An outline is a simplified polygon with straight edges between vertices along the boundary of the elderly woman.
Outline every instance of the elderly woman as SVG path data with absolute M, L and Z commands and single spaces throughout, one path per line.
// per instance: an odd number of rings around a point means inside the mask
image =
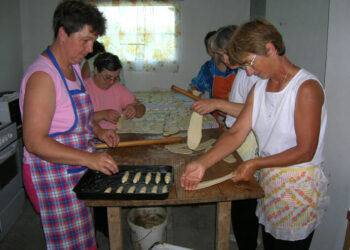
M 101 127 L 107 129 L 117 129 L 117 125 L 116 125 L 122 114 L 124 115 L 126 119 L 141 118 L 145 113 L 146 107 L 137 100 L 133 94 L 124 86 L 120 82 L 120 74 L 122 67 L 119 57 L 108 52 L 102 53 L 97 56 L 94 62 L 94 76 L 85 80 L 87 90 L 91 98 L 94 109 L 94 117 L 96 122 L 98 122 Z
M 256 170 L 260 169 L 260 183 L 265 192 L 265 197 L 259 200 L 256 213 L 263 228 L 264 249 L 309 249 L 314 231 L 319 224 L 328 202 L 328 198 L 326 194 L 327 180 L 322 170 L 324 139 L 327 118 L 324 92 L 322 86 L 316 77 L 307 71 L 292 64 L 285 56 L 285 49 L 282 37 L 275 27 L 265 20 L 256 20 L 244 24 L 237 29 L 228 48 L 231 58 L 241 64 L 248 72 L 253 73 L 264 79 L 254 86 L 241 113 L 232 128 L 223 134 L 215 147 L 197 160 L 188 164 L 181 178 L 181 184 L 188 190 L 193 189 L 199 182 L 207 169 L 239 147 L 252 129 L 256 135 L 259 147 L 259 158 L 243 162 L 234 172 L 235 176 L 232 181 L 245 181 L 251 179 Z
M 57 6 L 54 13 L 53 24 L 55 38 L 53 42 L 28 68 L 22 80 L 20 95 L 20 104 L 23 121 L 24 157 L 23 162 L 23 177 L 26 190 L 36 209 L 40 214 L 46 241 L 47 249 L 97 249 L 95 237 L 93 216 L 91 208 L 86 207 L 83 201 L 79 200 L 72 190 L 87 169 L 97 170 L 109 175 L 118 171 L 117 165 L 113 158 L 106 153 L 94 153 L 93 139 L 95 135 L 112 147 L 116 146 L 119 140 L 113 130 L 104 130 L 93 124 L 93 114 L 91 101 L 85 90 L 81 77 L 79 63 L 87 53 L 91 52 L 93 44 L 97 37 L 105 32 L 105 20 L 100 12 L 94 7 L 79 1 L 64 1 Z

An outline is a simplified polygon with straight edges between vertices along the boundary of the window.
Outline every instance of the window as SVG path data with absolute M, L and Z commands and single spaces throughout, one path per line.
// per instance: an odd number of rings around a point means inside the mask
M 124 69 L 131 71 L 153 71 L 178 72 L 179 68 L 178 57 L 178 50 L 180 31 L 179 20 L 180 13 L 178 3 L 164 1 L 115 1 L 107 3 L 104 1 L 97 1 L 97 7 L 103 13 L 107 20 L 107 28 L 105 36 L 98 39 L 105 45 L 107 51 L 118 55 L 122 62 Z

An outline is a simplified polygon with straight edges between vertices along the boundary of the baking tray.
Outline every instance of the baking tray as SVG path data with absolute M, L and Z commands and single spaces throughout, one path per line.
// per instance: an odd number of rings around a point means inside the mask
M 79 181 L 73 190 L 79 199 L 92 199 L 115 200 L 158 200 L 167 199 L 172 187 L 174 180 L 174 172 L 172 166 L 162 165 L 140 166 L 118 165 L 119 172 L 109 176 L 97 171 L 92 170 L 88 170 Z M 134 176 L 139 172 L 141 172 L 140 180 L 135 185 L 133 182 Z M 153 176 L 148 184 L 145 183 L 145 178 L 148 172 Z M 129 177 L 125 183 L 122 183 L 122 179 L 127 170 L 129 173 Z M 170 182 L 167 184 L 165 182 L 165 176 L 167 173 L 171 174 Z M 156 172 L 160 172 L 161 177 L 160 182 L 156 184 Z M 129 188 L 134 185 L 136 186 L 135 192 L 131 193 L 128 193 Z M 120 186 L 124 187 L 122 193 L 115 193 Z M 146 185 L 146 193 L 140 193 L 140 190 Z M 106 193 L 105 190 L 111 187 L 111 193 Z M 152 190 L 157 184 L 157 190 L 154 194 Z M 168 187 L 165 193 L 163 189 L 166 184 Z

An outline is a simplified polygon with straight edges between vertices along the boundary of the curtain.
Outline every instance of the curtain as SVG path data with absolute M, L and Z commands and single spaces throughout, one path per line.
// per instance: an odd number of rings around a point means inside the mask
M 107 19 L 107 27 L 106 34 L 99 39 L 105 46 L 106 50 L 119 56 L 123 64 L 124 69 L 129 71 L 164 72 L 178 72 L 179 68 L 179 43 L 181 34 L 180 29 L 180 9 L 179 4 L 173 1 L 157 0 L 149 1 L 141 0 L 122 0 L 116 1 L 90 0 L 89 2 L 97 6 Z

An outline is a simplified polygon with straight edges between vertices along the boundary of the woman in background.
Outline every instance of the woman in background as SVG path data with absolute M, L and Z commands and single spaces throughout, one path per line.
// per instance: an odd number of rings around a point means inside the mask
M 211 31 L 206 34 L 206 35 L 204 39 L 204 43 L 205 45 L 206 51 L 211 58 L 211 59 L 207 61 L 202 65 L 198 74 L 195 78 L 193 78 L 190 84 L 189 83 L 191 90 L 195 90 L 199 91 L 203 94 L 208 93 L 210 98 L 211 96 L 212 98 L 212 86 L 214 78 L 215 68 L 214 55 L 215 55 L 211 48 L 210 44 L 212 39 L 216 32 L 217 31 Z
M 143 116 L 145 112 L 145 106 L 138 101 L 135 97 L 125 86 L 121 85 L 119 76 L 122 66 L 118 56 L 117 56 L 107 52 L 98 55 L 94 63 L 94 71 L 95 73 L 93 77 L 85 80 L 86 88 L 91 98 L 94 109 L 94 118 L 96 122 L 98 122 L 101 127 L 107 129 L 117 129 L 117 123 L 122 114 L 128 119 L 139 118 Z
M 188 190 L 193 189 L 199 183 L 207 169 L 239 147 L 252 129 L 256 136 L 259 147 L 259 158 L 243 162 L 234 172 L 235 176 L 232 181 L 245 181 L 251 179 L 257 170 L 261 170 L 259 181 L 265 192 L 265 198 L 259 199 L 256 213 L 259 219 L 259 223 L 263 225 L 263 241 L 265 249 L 309 249 L 315 228 L 319 225 L 328 203 L 327 190 L 327 180 L 322 170 L 324 139 L 327 118 L 325 97 L 323 88 L 318 79 L 309 72 L 294 65 L 285 56 L 285 49 L 282 36 L 273 25 L 264 20 L 254 20 L 240 26 L 236 31 L 228 48 L 230 56 L 233 60 L 238 62 L 249 72 L 265 79 L 254 86 L 243 109 L 233 127 L 224 133 L 220 139 L 210 151 L 196 160 L 188 164 L 181 178 L 181 185 Z
M 36 210 L 40 215 L 46 241 L 47 249 L 97 249 L 96 244 L 92 209 L 85 206 L 84 202 L 78 199 L 72 190 L 88 168 L 110 175 L 118 171 L 117 165 L 113 158 L 106 153 L 94 153 L 94 146 L 93 142 L 94 134 L 111 147 L 115 147 L 119 139 L 113 130 L 104 130 L 93 124 L 93 112 L 90 99 L 85 90 L 81 77 L 79 63 L 87 53 L 92 51 L 93 44 L 97 37 L 105 32 L 105 20 L 97 8 L 79 1 L 64 1 L 57 6 L 54 13 L 53 24 L 55 38 L 53 42 L 28 68 L 22 80 L 20 95 L 20 106 L 22 114 L 23 124 L 24 155 L 23 160 L 23 175 L 25 188 Z
M 98 54 L 105 52 L 105 48 L 104 45 L 96 40 L 93 45 L 93 50 L 92 52 L 87 54 L 81 63 L 81 71 L 82 77 L 84 80 L 90 77 L 93 77 L 94 73 L 94 67 L 93 65 L 94 61 Z

